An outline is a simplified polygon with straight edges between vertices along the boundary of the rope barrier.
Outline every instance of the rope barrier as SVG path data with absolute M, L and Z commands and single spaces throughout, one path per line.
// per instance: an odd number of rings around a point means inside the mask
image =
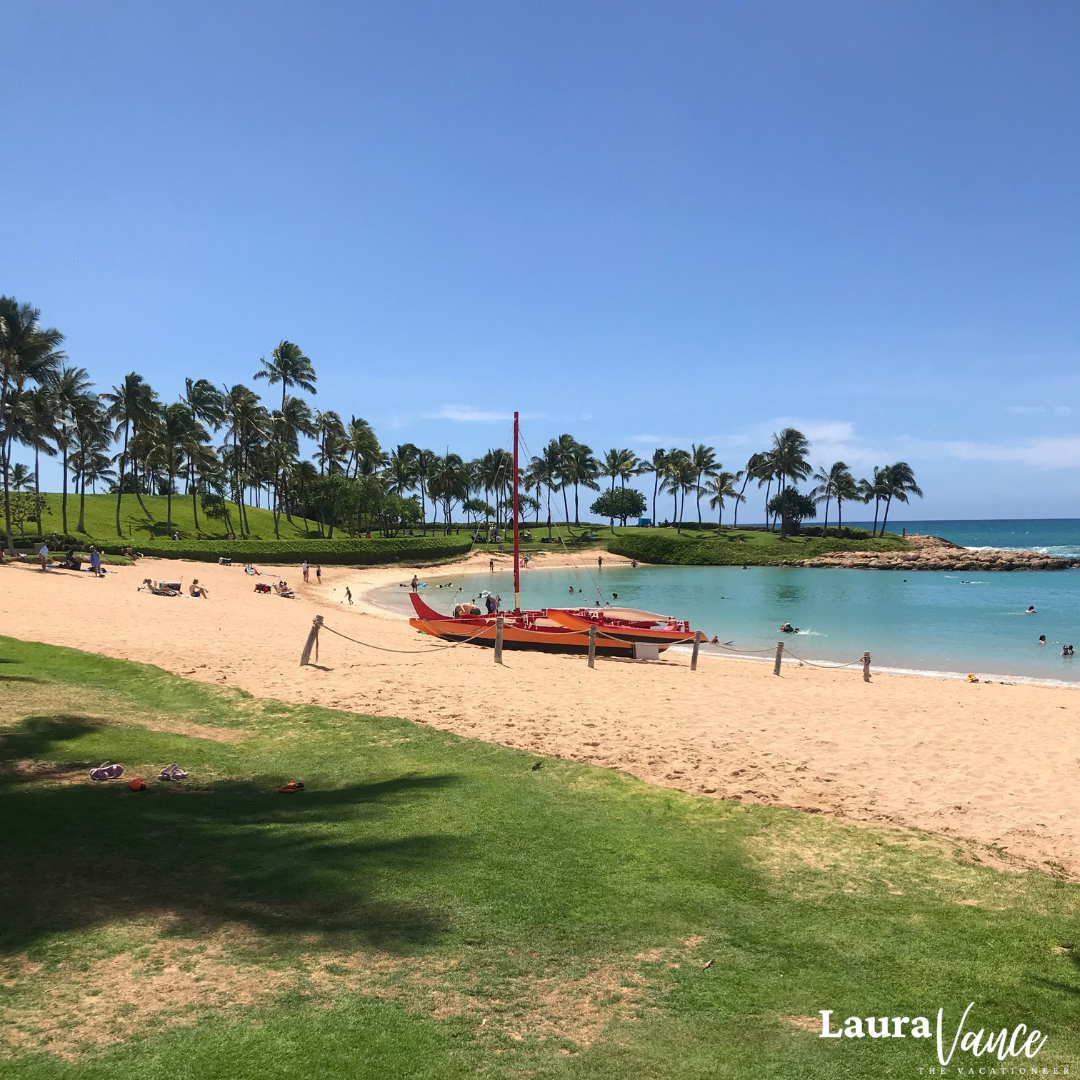
M 379 651 L 407 654 L 429 654 L 432 650 L 436 651 L 453 648 L 459 645 L 468 643 L 494 629 L 494 624 L 485 625 L 481 630 L 468 638 L 445 645 L 433 645 L 421 650 L 411 650 L 397 649 L 370 644 L 351 637 L 333 629 L 323 623 L 322 628 L 344 639 L 356 644 Z
M 862 657 L 847 663 L 830 662 L 822 663 L 813 662 L 796 656 L 788 651 L 787 655 L 801 663 L 814 667 L 831 669 L 842 668 L 859 664 L 864 662 Z

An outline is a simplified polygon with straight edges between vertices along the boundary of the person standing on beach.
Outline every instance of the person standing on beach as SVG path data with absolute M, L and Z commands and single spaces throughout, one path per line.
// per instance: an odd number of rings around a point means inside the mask
M 317 584 L 321 584 L 321 566 L 316 566 L 316 574 Z
M 309 583 L 309 566 L 306 560 L 304 560 L 301 567 L 303 579 L 305 583 Z
M 489 559 L 489 572 L 494 573 L 494 564 L 493 559 Z
M 351 591 L 349 587 L 346 587 L 345 591 L 345 595 L 347 602 L 352 606 L 353 602 Z
M 45 573 L 48 569 L 48 560 L 49 550 L 47 544 L 43 544 L 39 550 L 40 563 L 41 563 L 40 569 Z
M 90 550 L 90 561 L 93 574 L 97 577 L 103 576 L 101 565 L 101 555 L 96 546 L 91 545 Z
M 602 570 L 603 561 L 602 556 L 598 556 L 598 569 Z
M 416 592 L 418 588 L 419 583 L 417 575 L 414 574 L 411 581 L 411 591 Z

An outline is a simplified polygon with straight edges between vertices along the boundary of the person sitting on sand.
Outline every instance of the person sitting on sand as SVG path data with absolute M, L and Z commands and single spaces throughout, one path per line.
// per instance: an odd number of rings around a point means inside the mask
M 200 585 L 198 579 L 193 579 L 193 580 L 189 588 L 190 595 L 195 598 L 209 598 L 208 593 L 204 587 Z
M 160 582 L 156 584 L 152 582 L 150 578 L 145 578 L 142 587 L 153 593 L 154 595 L 175 597 L 181 594 L 177 590 L 163 586 Z
M 720 645 L 719 641 L 718 636 L 714 636 L 711 640 L 710 643 L 714 645 Z
M 1039 645 L 1044 646 L 1047 644 L 1046 635 L 1040 635 L 1038 642 Z

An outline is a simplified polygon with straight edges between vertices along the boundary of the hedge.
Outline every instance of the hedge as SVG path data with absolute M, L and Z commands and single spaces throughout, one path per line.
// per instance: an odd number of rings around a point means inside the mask
M 234 562 L 262 562 L 270 564 L 300 563 L 305 560 L 318 564 L 368 565 L 386 563 L 436 561 L 467 554 L 472 548 L 471 538 L 454 536 L 358 539 L 230 540 L 157 540 L 152 544 L 131 543 L 139 554 L 152 557 L 215 562 L 222 556 L 231 557 Z M 102 547 L 105 553 L 119 554 L 127 544 Z
M 614 537 L 608 545 L 609 552 L 646 563 L 682 565 L 774 565 L 840 551 L 874 551 L 907 550 L 908 546 L 905 540 L 884 538 L 862 540 L 814 539 L 788 546 L 779 542 L 767 547 L 726 541 L 689 539 L 656 535 L 624 535 Z

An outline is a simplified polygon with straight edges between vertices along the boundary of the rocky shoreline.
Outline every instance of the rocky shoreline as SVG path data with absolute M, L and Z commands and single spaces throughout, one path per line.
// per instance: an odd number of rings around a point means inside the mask
M 1060 570 L 1080 566 L 1080 558 L 1059 558 L 1036 552 L 994 549 L 980 550 L 967 549 L 941 538 L 930 536 L 912 535 L 907 537 L 910 550 L 877 552 L 838 552 L 809 559 L 797 560 L 784 564 L 801 567 L 874 569 L 881 570 L 1012 571 L 1017 570 Z

